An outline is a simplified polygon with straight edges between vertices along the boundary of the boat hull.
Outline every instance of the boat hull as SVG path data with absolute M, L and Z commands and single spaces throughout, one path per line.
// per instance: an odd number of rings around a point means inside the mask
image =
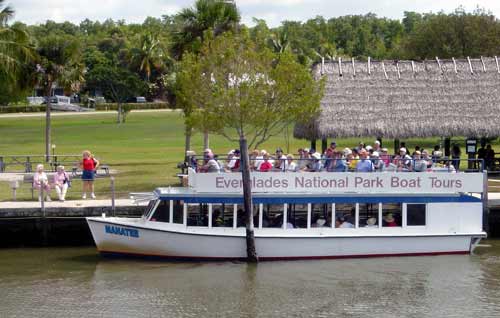
M 301 235 L 300 231 L 279 235 L 279 229 L 267 232 L 257 229 L 255 233 L 257 253 L 260 260 L 287 260 L 372 257 L 462 254 L 469 254 L 484 235 L 483 233 L 471 234 L 457 234 L 427 235 L 387 233 L 372 235 L 368 232 L 353 235 L 352 229 L 328 229 L 311 234 Z M 137 222 L 117 221 L 110 218 L 88 218 L 87 220 L 98 250 L 103 254 L 139 256 L 180 259 L 205 260 L 238 260 L 246 258 L 246 248 L 245 229 L 230 229 L 225 233 L 207 233 L 191 231 L 185 228 L 170 226 L 162 228 L 148 226 L 148 222 Z

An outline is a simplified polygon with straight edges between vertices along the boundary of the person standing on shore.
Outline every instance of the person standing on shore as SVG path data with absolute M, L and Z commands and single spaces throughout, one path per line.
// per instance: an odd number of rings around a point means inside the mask
M 99 165 L 99 161 L 95 159 L 92 155 L 90 151 L 86 150 L 83 153 L 83 158 L 80 163 L 80 167 L 81 167 L 83 171 L 82 176 L 83 184 L 83 188 L 82 199 L 87 199 L 87 192 L 90 192 L 91 199 L 95 199 L 96 197 L 94 193 L 94 183 L 95 171 Z

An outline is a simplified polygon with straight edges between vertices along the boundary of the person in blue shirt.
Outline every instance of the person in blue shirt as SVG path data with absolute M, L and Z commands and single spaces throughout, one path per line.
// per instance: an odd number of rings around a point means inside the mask
M 373 172 L 374 170 L 373 164 L 369 158 L 368 160 L 368 155 L 366 150 L 364 148 L 360 153 L 360 159 L 357 164 L 356 167 L 356 171 L 359 172 Z

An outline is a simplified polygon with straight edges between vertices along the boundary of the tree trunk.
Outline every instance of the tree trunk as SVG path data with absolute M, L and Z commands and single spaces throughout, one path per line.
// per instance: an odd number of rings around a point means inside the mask
M 204 149 L 210 148 L 209 147 L 209 134 L 208 132 L 204 132 Z
M 191 150 L 191 143 L 192 129 L 186 125 L 185 132 L 185 150 L 184 155 L 185 157 L 185 161 L 188 161 L 187 156 L 187 151 Z
M 49 162 L 50 157 L 51 141 L 51 95 L 51 85 L 49 85 L 49 87 L 47 91 L 46 92 L 47 101 L 46 108 L 46 120 L 45 139 L 45 146 L 46 162 Z
M 117 123 L 119 124 L 121 123 L 122 107 L 122 106 L 120 102 L 118 102 L 118 108 Z
M 255 238 L 254 235 L 253 210 L 250 174 L 249 161 L 247 141 L 243 134 L 242 136 L 241 134 L 240 139 L 241 162 L 240 162 L 242 171 L 243 191 L 245 216 L 246 232 L 247 258 L 247 262 L 258 262 L 258 256 L 256 252 Z

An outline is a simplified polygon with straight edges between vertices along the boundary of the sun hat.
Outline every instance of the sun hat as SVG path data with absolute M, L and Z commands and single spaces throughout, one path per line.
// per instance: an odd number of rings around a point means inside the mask
M 375 140 L 374 144 L 380 145 L 380 141 L 379 140 Z
M 373 157 L 377 157 L 378 159 L 379 155 L 379 152 L 375 151 L 370 155 Z
M 227 154 L 230 155 L 232 155 L 236 152 L 234 150 L 230 150 Z
M 346 148 L 343 150 L 343 154 L 346 156 L 350 154 L 352 154 L 352 150 L 350 148 Z
M 211 153 L 212 153 L 212 150 L 210 148 L 206 148 L 204 151 L 206 154 L 206 152 Z
M 321 154 L 317 152 L 313 153 L 312 156 L 313 158 L 318 160 L 321 159 Z
M 368 226 L 369 225 L 375 225 L 377 221 L 376 218 L 372 217 L 370 218 L 368 218 L 366 222 Z
M 389 222 L 394 222 L 395 219 L 394 218 L 392 213 L 389 213 L 384 216 L 384 221 Z
M 382 148 L 381 151 L 384 152 L 388 152 L 388 149 L 386 148 Z
M 369 145 L 364 148 L 368 151 L 373 149 L 373 147 Z
M 400 150 L 398 151 L 406 153 L 406 149 L 404 148 L 400 148 Z

